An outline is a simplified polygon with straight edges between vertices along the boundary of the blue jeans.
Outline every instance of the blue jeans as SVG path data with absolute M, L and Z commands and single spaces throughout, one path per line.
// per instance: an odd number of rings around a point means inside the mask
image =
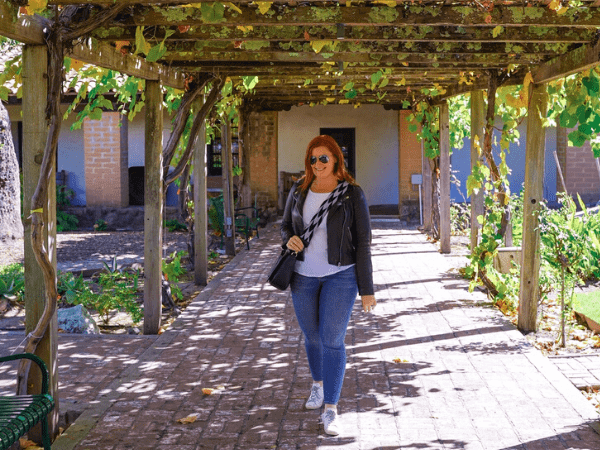
M 346 365 L 346 354 L 344 340 L 358 290 L 354 265 L 347 269 L 332 275 L 321 277 L 307 277 L 294 272 L 290 285 L 294 307 L 297 319 L 305 338 L 305 346 L 311 373 L 314 381 L 323 381 L 324 391 L 324 404 L 337 405 L 340 396 Z

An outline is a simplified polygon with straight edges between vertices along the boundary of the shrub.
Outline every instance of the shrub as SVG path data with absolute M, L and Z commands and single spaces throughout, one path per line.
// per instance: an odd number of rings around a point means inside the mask
M 6 266 L 0 267 L 0 297 L 14 297 L 18 300 L 22 299 L 24 292 L 24 269 L 22 264 L 15 263 Z

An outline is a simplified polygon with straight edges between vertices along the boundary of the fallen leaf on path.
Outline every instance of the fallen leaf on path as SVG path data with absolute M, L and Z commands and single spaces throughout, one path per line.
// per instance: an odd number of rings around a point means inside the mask
M 392 360 L 394 361 L 392 362 L 399 363 L 408 363 L 408 360 L 404 359 L 396 358 Z
M 185 424 L 189 424 L 193 423 L 198 419 L 199 415 L 198 413 L 194 413 L 183 418 L 177 420 L 178 423 Z
M 24 438 L 20 438 L 19 441 L 19 445 L 21 449 L 36 450 L 43 450 L 43 448 L 39 446 L 34 442 L 30 440 L 28 440 Z
M 202 390 L 203 394 L 207 395 L 211 395 L 214 390 L 215 389 L 207 388 L 203 388 Z

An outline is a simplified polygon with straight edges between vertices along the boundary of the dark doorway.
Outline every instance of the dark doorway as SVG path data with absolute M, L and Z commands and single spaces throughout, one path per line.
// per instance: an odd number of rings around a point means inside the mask
M 355 128 L 320 128 L 320 135 L 328 135 L 334 138 L 340 147 L 344 155 L 347 171 L 355 178 Z

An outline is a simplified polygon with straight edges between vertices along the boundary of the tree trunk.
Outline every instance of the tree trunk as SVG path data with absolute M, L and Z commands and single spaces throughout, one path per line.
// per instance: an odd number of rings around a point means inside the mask
M 20 192 L 19 169 L 11 132 L 11 125 L 7 110 L 0 101 L 0 240 L 24 238 L 24 230 L 21 218 L 20 205 L 21 207 Z

